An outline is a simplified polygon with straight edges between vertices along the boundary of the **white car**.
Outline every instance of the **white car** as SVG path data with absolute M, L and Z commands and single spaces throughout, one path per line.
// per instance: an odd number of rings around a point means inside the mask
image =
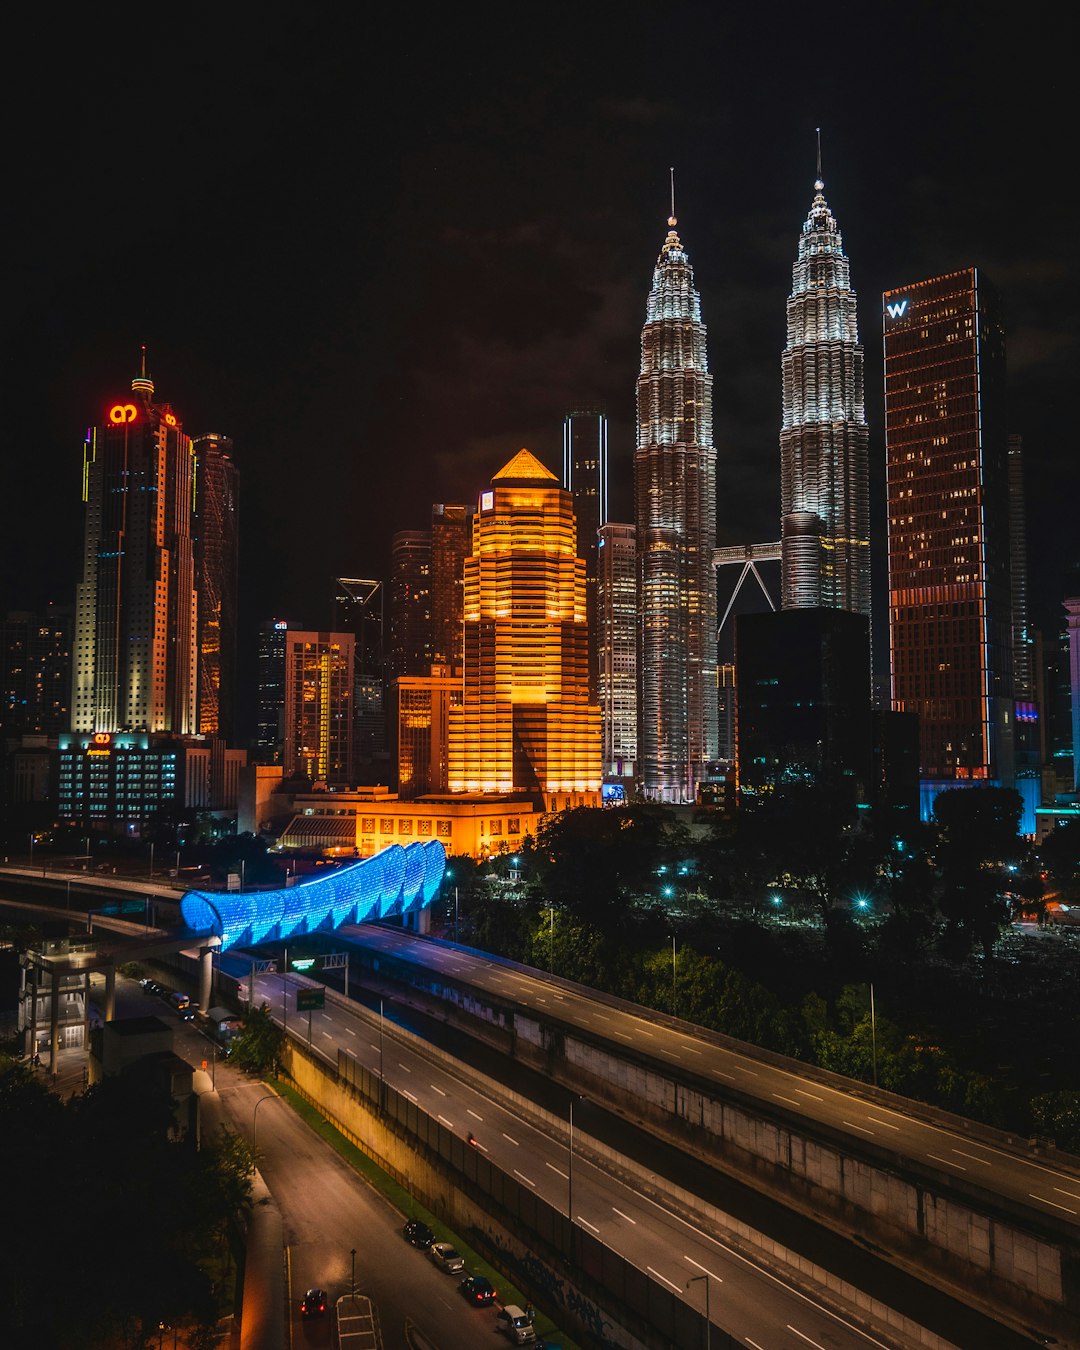
M 464 1269 L 464 1259 L 449 1242 L 439 1242 L 431 1245 L 428 1250 L 430 1258 L 437 1267 L 448 1273 L 461 1273 Z

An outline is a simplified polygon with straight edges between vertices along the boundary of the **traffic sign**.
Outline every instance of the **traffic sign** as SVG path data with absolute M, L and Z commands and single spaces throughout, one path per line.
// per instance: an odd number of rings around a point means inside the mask
M 297 1011 L 308 1011 L 322 1009 L 325 1004 L 325 990 L 321 988 L 302 988 L 297 990 L 296 1001 Z

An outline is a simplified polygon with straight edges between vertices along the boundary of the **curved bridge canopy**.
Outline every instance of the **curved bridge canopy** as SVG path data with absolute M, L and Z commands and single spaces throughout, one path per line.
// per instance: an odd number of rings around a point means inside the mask
M 220 937 L 222 950 L 238 944 L 250 945 L 302 933 L 381 918 L 391 914 L 429 906 L 445 873 L 446 852 L 442 844 L 435 840 L 388 847 L 372 857 L 297 886 L 269 891 L 215 893 L 188 891 L 181 901 L 181 914 L 188 927 L 196 933 Z

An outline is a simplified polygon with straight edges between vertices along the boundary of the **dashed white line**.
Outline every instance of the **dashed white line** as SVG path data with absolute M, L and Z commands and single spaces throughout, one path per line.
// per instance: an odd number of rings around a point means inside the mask
M 788 1324 L 787 1329 L 799 1337 L 809 1345 L 816 1347 L 816 1350 L 825 1350 L 825 1348 L 790 1324 Z
M 679 1287 L 660 1273 L 650 1266 L 647 1266 L 647 1271 L 666 1284 L 678 1294 L 683 1292 Z
M 989 1161 L 985 1159 L 961 1150 L 953 1148 L 951 1151 L 959 1156 L 963 1156 L 982 1165 L 987 1166 L 991 1165 Z
M 596 1234 L 599 1234 L 599 1229 L 581 1216 L 577 1216 L 577 1222 L 589 1229 Z
M 401 1094 L 405 1096 L 415 1104 L 419 1101 L 416 1096 L 407 1090 L 403 1089 Z
M 773 1091 L 772 1095 L 777 1099 L 796 1106 L 801 1106 L 801 1103 L 795 1099 L 787 1097 Z
M 597 1012 L 593 1014 L 597 1019 L 609 1022 L 613 1019 L 605 1015 L 604 1015 Z
M 520 1146 L 518 1141 L 511 1136 L 503 1132 L 503 1137 L 509 1141 L 512 1144 L 516 1146 Z
M 428 1085 L 436 1092 L 443 1097 L 447 1097 L 449 1095 L 447 1093 L 436 1085 L 432 1083 L 433 1084 Z
M 733 1081 L 737 1081 L 734 1075 L 718 1069 L 714 1069 L 711 1071 L 714 1075 Z
M 704 1054 L 704 1052 L 690 1045 L 683 1046 L 688 1052 L 693 1053 L 700 1056 Z
M 816 1101 L 823 1102 L 824 1098 L 818 1095 L 802 1089 L 793 1089 L 800 1096 L 804 1096 Z
M 413 1072 L 408 1066 L 403 1063 L 398 1062 L 400 1068 L 407 1072 Z
M 1058 1193 L 1064 1194 L 1075 1199 L 1080 1200 L 1080 1194 L 1074 1193 L 1059 1187 L 1052 1187 Z
M 514 1169 L 514 1174 L 516 1175 L 532 1188 L 535 1189 L 535 1182 L 516 1169 Z
M 445 1124 L 449 1128 L 453 1129 L 454 1127 L 453 1122 L 448 1119 L 440 1113 L 437 1117 L 438 1120 Z
M 353 1029 L 346 1027 L 345 1029 L 347 1033 L 351 1035 L 356 1036 L 357 1033 Z
M 967 1171 L 966 1167 L 937 1155 L 929 1153 L 926 1156 L 958 1170 Z
M 1043 1197 L 1039 1196 L 1034 1193 L 1029 1193 L 1030 1198 L 1036 1199 L 1042 1203 L 1062 1210 L 1071 1214 L 1077 1215 L 1078 1211 Z
M 637 1221 L 630 1216 L 613 1206 L 612 1208 L 614 1213 L 625 1220 L 636 1226 Z
M 875 1132 L 864 1127 L 849 1121 L 843 1120 L 843 1124 L 846 1126 L 867 1134 L 873 1137 Z
M 569 1180 L 568 1174 L 562 1171 L 552 1163 L 548 1162 L 547 1161 L 546 1166 L 563 1178 Z
M 320 1033 L 327 1038 L 333 1040 L 334 1038 L 332 1033 L 324 1030 Z
M 483 1117 L 481 1115 L 470 1108 L 466 1108 L 469 1115 L 473 1117 L 478 1120 L 483 1121 Z
M 684 1255 L 684 1259 L 689 1263 L 718 1283 L 722 1283 L 723 1279 L 707 1268 L 702 1265 L 692 1258 Z
M 763 1350 L 763 1348 L 756 1342 L 749 1338 L 746 1338 L 746 1344 L 752 1348 L 752 1350 Z
M 899 1131 L 900 1127 L 878 1118 L 868 1116 L 869 1117 L 865 1117 L 873 1123 L 883 1127 L 888 1128 L 894 1131 Z

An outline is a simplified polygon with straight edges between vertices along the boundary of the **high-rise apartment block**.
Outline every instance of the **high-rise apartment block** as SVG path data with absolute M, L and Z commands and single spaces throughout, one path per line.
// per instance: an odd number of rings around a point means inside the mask
M 474 521 L 472 550 L 464 565 L 464 682 L 462 707 L 450 711 L 449 784 L 453 792 L 519 792 L 543 799 L 545 810 L 598 803 L 601 776 L 600 711 L 588 698 L 588 653 L 584 562 L 576 554 L 576 524 L 571 495 L 529 451 L 522 450 L 494 476 L 490 489 L 482 493 Z
M 236 731 L 238 612 L 238 476 L 231 439 L 215 432 L 193 439 L 195 477 L 193 535 L 198 606 L 197 645 L 198 650 L 197 729 L 200 734 L 234 741 Z
M 783 417 L 781 434 L 782 608 L 836 608 L 870 616 L 870 587 L 868 431 L 864 404 L 864 354 L 858 339 L 856 302 L 839 227 L 826 202 L 819 175 L 810 212 L 802 228 L 787 307 L 787 343 L 782 357 Z
M 605 778 L 630 778 L 634 777 L 637 754 L 637 653 L 638 631 L 636 530 L 632 524 L 608 522 L 600 526 L 597 544 L 597 638 L 599 681 L 598 695 L 601 710 L 603 770 Z
M 71 725 L 73 731 L 112 733 L 124 730 L 185 735 L 196 732 L 197 608 L 192 535 L 193 449 L 172 407 L 154 402 L 154 384 L 146 374 L 144 357 L 142 374 L 133 381 L 131 394 L 110 403 L 100 425 L 88 429 L 84 450 L 82 492 L 86 508 L 81 579 L 76 586 Z
M 716 640 L 716 585 L 712 561 L 716 537 L 716 452 L 712 442 L 712 383 L 707 364 L 705 327 L 689 259 L 676 231 L 674 214 L 654 271 L 641 342 L 641 367 L 637 385 L 637 444 L 634 467 L 639 584 L 640 630 L 638 664 L 638 777 L 646 796 L 658 801 L 691 802 L 717 753 Z
M 68 606 L 49 605 L 43 614 L 12 610 L 0 622 L 0 737 L 11 738 L 32 735 L 54 736 L 70 728 L 71 656 L 71 612 Z
M 1009 544 L 1009 470 L 1005 410 L 1005 338 L 996 294 L 975 267 L 886 291 L 883 302 L 890 620 L 893 708 L 919 714 L 923 814 L 928 814 L 936 791 L 966 785 L 1014 785 L 1014 724 Z
M 608 421 L 602 408 L 582 405 L 566 414 L 563 425 L 563 487 L 572 493 L 577 521 L 578 555 L 586 562 L 586 595 L 590 649 L 590 699 L 595 703 L 598 693 L 597 618 L 598 532 L 608 519 Z
M 283 766 L 285 775 L 299 773 L 330 786 L 348 786 L 352 766 L 354 649 L 352 634 L 285 629 L 284 634 L 284 665 Z

